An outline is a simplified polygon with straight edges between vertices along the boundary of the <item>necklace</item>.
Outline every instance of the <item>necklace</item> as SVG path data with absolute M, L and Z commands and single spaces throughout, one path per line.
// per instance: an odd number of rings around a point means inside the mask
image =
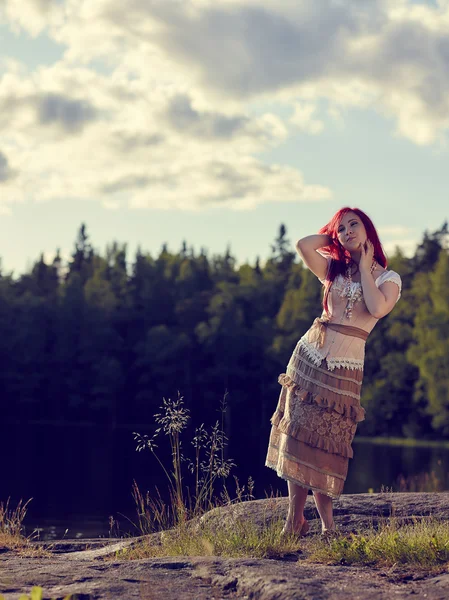
M 347 319 L 351 319 L 353 310 L 353 306 L 355 302 L 362 298 L 362 286 L 353 286 L 352 277 L 352 260 L 347 266 L 345 280 L 344 296 L 348 298 L 344 313 Z M 373 273 L 377 265 L 377 261 L 373 259 L 370 269 L 370 273 Z

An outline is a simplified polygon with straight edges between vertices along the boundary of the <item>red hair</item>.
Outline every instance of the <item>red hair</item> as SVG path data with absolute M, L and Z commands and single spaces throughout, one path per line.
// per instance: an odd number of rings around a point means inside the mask
M 337 212 L 326 225 L 319 230 L 318 234 L 326 234 L 330 236 L 332 240 L 332 244 L 323 248 L 324 252 L 327 257 L 332 259 L 325 279 L 324 288 L 323 307 L 326 313 L 328 313 L 328 299 L 331 286 L 335 278 L 340 274 L 345 275 L 347 265 L 351 258 L 350 253 L 342 247 L 338 239 L 338 229 L 342 219 L 347 213 L 352 212 L 356 214 L 362 222 L 365 228 L 368 240 L 371 241 L 374 247 L 374 258 L 382 267 L 387 268 L 387 260 L 376 229 L 371 219 L 364 212 L 357 208 L 344 207 Z

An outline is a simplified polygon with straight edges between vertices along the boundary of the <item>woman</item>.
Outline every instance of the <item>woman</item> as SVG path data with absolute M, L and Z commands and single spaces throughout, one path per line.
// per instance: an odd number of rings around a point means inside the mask
M 347 474 L 349 458 L 353 457 L 352 442 L 358 423 L 364 420 L 365 412 L 360 403 L 360 392 L 363 375 L 365 341 L 378 320 L 388 314 L 399 300 L 401 289 L 401 279 L 397 273 L 386 269 L 387 261 L 373 223 L 363 211 L 346 207 L 338 211 L 319 234 L 306 237 L 297 242 L 296 249 L 308 268 L 318 277 L 324 287 L 323 312 L 308 331 L 298 342 L 285 372 L 278 377 L 282 387 L 277 407 L 271 419 L 272 426 L 266 463 L 288 482 L 289 508 L 283 532 L 305 535 L 309 528 L 303 512 L 308 490 L 312 490 L 324 533 L 335 530 L 332 501 L 341 495 Z

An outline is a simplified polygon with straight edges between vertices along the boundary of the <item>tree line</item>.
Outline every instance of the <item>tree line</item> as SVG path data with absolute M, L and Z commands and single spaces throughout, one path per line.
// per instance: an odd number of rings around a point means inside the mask
M 250 444 L 265 454 L 270 418 L 281 390 L 276 378 L 285 368 L 296 342 L 320 313 L 321 284 L 293 252 L 285 226 L 281 225 L 266 262 L 237 266 L 229 248 L 224 254 L 211 256 L 203 249 L 198 253 L 184 241 L 179 252 L 171 253 L 165 244 L 156 258 L 138 248 L 132 262 L 128 261 L 126 244 L 110 243 L 103 254 L 93 249 L 85 225 L 81 225 L 69 264 L 64 264 L 59 254 L 48 264 L 42 255 L 28 272 L 16 278 L 2 271 L 0 275 L 0 402 L 3 421 L 26 423 L 48 421 L 64 423 L 92 422 L 109 427 L 149 427 L 163 399 L 181 394 L 195 424 L 215 421 L 220 400 L 227 391 L 226 433 L 242 451 Z M 426 232 L 413 257 L 406 257 L 398 247 L 388 265 L 401 275 L 403 283 L 402 299 L 388 316 L 380 321 L 368 339 L 362 402 L 368 417 L 358 428 L 359 435 L 384 435 L 440 439 L 449 436 L 449 276 L 448 227 L 446 222 L 437 232 Z

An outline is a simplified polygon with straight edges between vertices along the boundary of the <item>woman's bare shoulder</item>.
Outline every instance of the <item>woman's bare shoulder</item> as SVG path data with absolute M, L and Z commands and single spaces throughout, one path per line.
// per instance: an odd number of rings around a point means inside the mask
M 376 267 L 373 272 L 373 276 L 376 278 L 386 272 L 387 272 L 388 269 L 387 269 L 382 266 L 378 264 L 377 263 Z

